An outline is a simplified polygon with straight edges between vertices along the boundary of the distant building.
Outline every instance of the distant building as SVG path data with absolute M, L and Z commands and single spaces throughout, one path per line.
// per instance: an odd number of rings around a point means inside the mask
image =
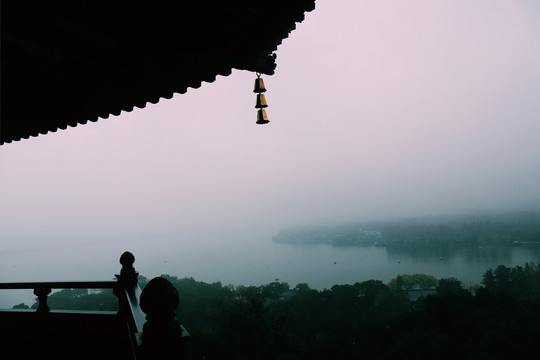
M 412 290 L 407 290 L 407 297 L 409 301 L 413 302 L 417 301 L 421 296 L 426 297 L 429 295 L 436 295 L 437 293 L 436 289 L 410 289 Z
M 286 301 L 290 300 L 295 296 L 297 295 L 297 291 L 295 290 L 287 290 L 280 293 L 279 298 L 280 301 Z

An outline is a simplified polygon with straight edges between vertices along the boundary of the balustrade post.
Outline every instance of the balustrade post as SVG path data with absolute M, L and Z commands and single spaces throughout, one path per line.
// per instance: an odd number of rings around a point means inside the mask
M 124 252 L 119 260 L 122 265 L 120 275 L 116 275 L 118 283 L 114 291 L 119 300 L 119 316 L 126 319 L 134 337 L 132 343 L 134 353 L 138 359 L 149 360 L 181 357 L 186 352 L 186 344 L 189 334 L 181 325 L 176 318 L 175 311 L 179 304 L 179 295 L 177 290 L 169 281 L 162 277 L 158 277 L 151 280 L 142 292 L 138 285 L 138 275 L 133 266 L 135 259 L 132 253 Z
M 38 303 L 39 301 L 38 307 L 36 311 L 37 313 L 44 314 L 50 312 L 50 309 L 47 303 L 47 298 L 48 296 L 51 292 L 52 291 L 50 287 L 42 286 L 34 288 L 34 293 L 38 298 Z
M 119 298 L 119 307 L 118 314 L 121 316 L 126 316 L 129 310 L 128 300 L 126 297 L 126 291 L 129 295 L 133 295 L 138 282 L 138 274 L 133 266 L 135 259 L 134 255 L 126 250 L 121 256 L 119 260 L 122 266 L 120 273 L 120 275 L 115 275 L 118 282 L 117 287 L 112 291 Z
M 156 277 L 149 282 L 146 286 L 140 297 L 140 306 L 143 312 L 146 313 L 146 322 L 143 327 L 142 339 L 143 343 L 140 353 L 146 358 L 175 358 L 181 356 L 185 349 L 185 341 L 188 335 L 180 324 L 175 315 L 175 310 L 179 304 L 179 295 L 177 290 L 169 281 L 162 277 Z
M 122 263 L 122 268 L 119 275 L 115 275 L 120 283 L 125 287 L 132 287 L 138 283 L 138 274 L 133 266 L 135 259 L 134 255 L 127 251 L 121 255 L 120 260 L 121 265 Z

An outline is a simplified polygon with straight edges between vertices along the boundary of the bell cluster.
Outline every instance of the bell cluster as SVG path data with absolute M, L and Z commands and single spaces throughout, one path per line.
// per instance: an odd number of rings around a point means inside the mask
M 265 124 L 269 122 L 265 109 L 268 106 L 265 97 L 266 96 L 262 93 L 266 92 L 263 80 L 259 75 L 255 81 L 254 93 L 257 93 L 256 103 L 255 108 L 258 108 L 257 115 L 257 119 L 256 124 Z

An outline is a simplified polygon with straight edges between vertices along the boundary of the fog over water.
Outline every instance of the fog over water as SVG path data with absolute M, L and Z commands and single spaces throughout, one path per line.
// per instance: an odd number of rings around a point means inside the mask
M 127 249 L 137 256 L 136 269 L 148 276 L 169 273 L 205 281 L 244 282 L 289 279 L 292 286 L 310 273 L 302 264 L 326 262 L 312 271 L 332 274 L 348 283 L 347 251 L 328 247 L 302 248 L 271 243 L 271 237 L 283 227 L 509 208 L 540 199 L 540 120 L 540 4 L 531 0 L 389 1 L 317 0 L 316 7 L 278 49 L 276 75 L 264 77 L 270 124 L 255 126 L 254 74 L 240 71 L 143 109 L 0 147 L 0 282 L 108 279 L 119 271 L 118 256 Z M 367 275 L 371 269 L 394 270 L 391 259 L 380 249 L 362 250 L 368 252 L 361 266 Z M 324 276 L 314 275 L 313 286 L 328 286 Z M 286 266 L 275 266 L 278 261 L 289 261 Z
M 135 269 L 147 279 L 166 274 L 192 278 L 209 283 L 218 281 L 225 285 L 262 285 L 275 281 L 286 282 L 292 287 L 305 282 L 311 287 L 319 290 L 331 288 L 334 284 L 349 284 L 374 279 L 386 282 L 400 274 L 425 273 L 440 277 L 457 277 L 466 288 L 480 283 L 484 272 L 501 264 L 508 266 L 522 265 L 529 261 L 540 261 L 540 245 L 502 246 L 480 247 L 474 246 L 435 250 L 418 248 L 408 249 L 395 249 L 380 247 L 336 247 L 325 244 L 283 244 L 271 242 L 268 238 L 247 237 L 242 234 L 222 234 L 221 238 L 199 238 L 189 246 L 184 247 L 171 245 L 177 238 L 159 238 L 161 244 L 168 244 L 162 247 L 149 248 L 147 244 L 157 239 L 145 238 L 108 244 L 73 246 L 5 254 L 0 254 L 0 271 L 12 281 L 57 281 L 112 280 L 122 267 L 118 262 L 119 255 L 128 248 L 136 256 Z M 29 291 L 0 291 L 0 308 L 7 308 L 25 301 L 30 306 L 36 297 Z

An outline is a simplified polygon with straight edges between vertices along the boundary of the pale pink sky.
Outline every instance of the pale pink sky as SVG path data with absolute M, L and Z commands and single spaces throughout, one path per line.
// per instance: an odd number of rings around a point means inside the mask
M 181 95 L 119 116 L 0 147 L 0 238 L 5 248 L 32 247 L 46 239 L 47 246 L 76 238 L 97 237 L 111 240 L 143 235 L 266 228 L 270 233 L 288 225 L 436 214 L 462 210 L 504 208 L 540 199 L 540 5 L 534 0 L 371 1 L 317 0 L 317 6 L 278 49 L 276 75 L 264 77 L 270 125 L 256 126 L 254 74 L 239 71 Z

